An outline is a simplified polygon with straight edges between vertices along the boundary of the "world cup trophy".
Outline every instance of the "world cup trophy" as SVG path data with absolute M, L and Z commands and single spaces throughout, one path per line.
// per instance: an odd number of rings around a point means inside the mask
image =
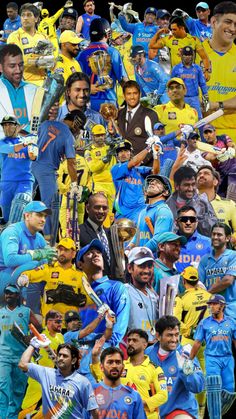
M 122 218 L 114 222 L 110 228 L 111 234 L 111 239 L 114 251 L 116 263 L 117 263 L 118 271 L 119 276 L 123 278 L 125 271 L 125 260 L 124 247 L 124 243 L 132 239 L 136 233 L 137 229 L 135 223 L 131 220 L 127 218 Z
M 106 51 L 102 50 L 96 50 L 90 55 L 89 60 L 89 65 L 92 71 L 97 77 L 96 86 L 102 90 L 108 90 L 112 88 L 113 86 L 113 81 L 109 74 L 111 70 L 112 65 L 110 56 Z

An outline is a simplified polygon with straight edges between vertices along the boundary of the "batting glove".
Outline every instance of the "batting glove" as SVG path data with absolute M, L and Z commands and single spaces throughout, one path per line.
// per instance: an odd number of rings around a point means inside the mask
M 27 287 L 29 284 L 29 279 L 27 275 L 26 274 L 22 274 L 18 277 L 17 281 L 17 285 L 20 287 Z
M 41 336 L 43 340 L 38 339 L 36 336 L 31 339 L 30 341 L 30 345 L 34 347 L 35 349 L 44 348 L 50 345 L 51 343 L 51 342 L 47 337 L 45 334 L 41 334 Z
M 110 307 L 105 303 L 103 303 L 97 310 L 98 315 L 103 318 L 105 315 L 110 309 Z

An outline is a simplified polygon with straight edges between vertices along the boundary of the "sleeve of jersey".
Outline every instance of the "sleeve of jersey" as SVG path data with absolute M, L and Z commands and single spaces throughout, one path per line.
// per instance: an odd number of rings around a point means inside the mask
M 181 321 L 182 317 L 183 308 L 182 299 L 177 296 L 175 300 L 173 312 L 173 314 L 181 323 L 180 327 L 180 331 L 181 335 L 185 335 L 187 330 L 187 329 L 184 323 Z
M 194 361 L 194 373 L 189 375 L 185 375 L 181 369 L 180 373 L 180 377 L 185 386 L 187 390 L 195 394 L 202 392 L 205 388 L 205 380 L 204 375 L 200 367 L 199 362 L 195 357 Z
M 154 252 L 156 251 L 157 245 L 157 239 L 160 234 L 164 232 L 172 231 L 173 225 L 173 216 L 171 211 L 166 208 L 163 208 L 159 209 L 158 214 L 155 220 L 154 229 L 154 233 L 153 237 L 144 245 Z
M 111 54 L 112 62 L 112 68 L 115 74 L 116 78 L 119 82 L 123 79 L 126 78 L 128 79 L 127 73 L 124 66 L 121 56 L 119 52 L 119 51 L 114 48 L 112 51 L 112 56 Z
M 1 143 L 0 144 L 0 153 L 5 154 L 14 153 L 14 145 L 6 144 L 3 142 Z
M 74 138 L 72 134 L 69 129 L 66 129 L 64 133 L 63 131 L 63 135 L 65 136 L 66 140 L 65 144 L 66 144 L 65 148 L 65 152 L 66 158 L 75 158 L 75 147 L 74 142 L 75 144 Z
M 20 48 L 20 34 L 19 36 L 18 32 L 15 31 L 11 33 L 7 39 L 7 44 L 15 44 L 19 46 Z
M 68 162 L 64 161 L 60 164 L 58 171 L 57 172 L 58 176 L 57 180 L 59 191 L 62 194 L 66 194 L 69 190 L 69 180 L 67 183 L 68 175 L 67 167 L 67 163 Z M 65 180 L 65 182 L 63 181 Z M 64 178 L 65 176 L 65 179 Z
M 162 94 L 165 92 L 166 88 L 167 81 L 169 80 L 169 76 L 162 70 L 161 65 L 160 67 L 157 63 L 154 67 L 154 74 L 158 84 L 158 94 Z
M 174 146 L 175 146 L 179 147 L 180 145 L 180 141 L 176 139 L 176 136 L 175 131 L 172 132 L 164 136 L 160 137 L 160 139 L 163 145 L 164 144 L 165 144 L 169 142 L 169 141 L 173 141 Z
M 197 340 L 201 342 L 204 340 L 205 336 L 203 325 L 203 321 L 201 321 L 197 327 L 197 328 L 194 334 L 194 340 Z
M 105 169 L 105 168 L 107 164 L 102 161 L 103 160 L 94 159 L 90 152 L 89 151 L 85 151 L 84 157 L 87 165 L 90 171 L 90 172 L 94 173 L 99 172 Z
M 155 394 L 145 400 L 149 409 L 151 413 L 155 411 L 157 407 L 161 406 L 162 405 L 166 402 L 168 398 L 167 385 L 163 370 L 159 367 L 153 370 L 153 382 L 151 383 L 154 390 Z
M 205 261 L 205 258 L 202 258 L 199 264 L 198 268 L 199 278 L 201 282 L 205 285 L 206 279 L 206 269 L 204 261 Z
M 198 66 L 198 73 L 199 85 L 201 89 L 203 95 L 207 94 L 208 92 L 208 91 L 205 78 L 203 74 L 203 72 L 200 66 Z
M 133 34 L 135 29 L 135 24 L 129 23 L 127 22 L 125 17 L 121 15 L 119 16 L 118 17 L 118 18 L 122 28 L 126 31 Z
M 120 282 L 116 281 L 116 283 L 112 291 L 113 295 L 112 296 L 112 300 L 111 309 L 115 312 L 116 316 L 116 322 L 113 328 L 112 338 L 108 341 L 112 346 L 116 346 L 120 343 L 126 332 L 128 326 L 130 311 L 130 301 L 128 293 L 124 285 Z
M 64 11 L 64 7 L 60 9 L 52 16 L 51 15 L 51 20 L 53 26 L 62 14 Z
M 190 34 L 193 35 L 195 34 L 195 20 L 191 17 L 190 16 L 185 19 L 185 23 L 188 29 Z
M 24 274 L 28 276 L 29 280 L 30 283 L 34 283 L 43 281 L 47 281 L 49 279 L 50 269 L 48 265 L 42 265 L 38 267 L 38 268 L 26 271 L 25 271 L 21 274 Z
M 19 250 L 19 235 L 14 231 L 6 229 L 2 234 L 2 242 L 4 243 L 3 250 L 3 257 L 4 263 L 6 267 L 14 267 L 22 265 L 33 260 L 30 254 L 18 254 Z
M 41 383 L 41 379 L 44 375 L 44 372 L 45 368 L 43 366 L 37 365 L 33 363 L 29 363 L 28 366 L 28 368 L 27 375 L 32 378 Z
M 82 385 L 80 389 L 80 397 L 81 397 L 83 402 L 83 406 L 85 406 L 86 411 L 90 411 L 98 408 L 98 407 L 94 393 L 91 383 L 86 378 L 86 381 L 82 383 Z
M 229 258 L 228 263 L 228 268 L 226 272 L 225 271 L 225 275 L 229 275 L 236 276 L 236 255 L 234 251 L 233 250 Z

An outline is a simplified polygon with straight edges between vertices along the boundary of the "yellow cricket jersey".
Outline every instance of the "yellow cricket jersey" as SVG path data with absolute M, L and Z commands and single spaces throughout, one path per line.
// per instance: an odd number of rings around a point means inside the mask
M 59 54 L 56 64 L 53 70 L 53 73 L 58 73 L 62 75 L 64 79 L 65 84 L 67 80 L 70 75 L 76 72 L 80 72 L 82 71 L 80 65 L 76 59 L 74 58 L 71 59 L 61 54 Z M 61 106 L 63 103 L 65 99 L 64 94 L 63 94 L 60 99 L 59 105 Z
M 133 366 L 129 359 L 124 361 L 124 369 L 121 378 L 121 382 L 123 385 L 127 385 L 137 390 L 143 400 L 147 403 L 148 409 L 145 409 L 146 413 L 148 419 L 155 419 L 159 418 L 158 407 L 165 403 L 168 398 L 167 386 L 165 378 L 164 373 L 161 367 L 157 367 L 151 362 L 149 357 L 145 354 L 145 359 L 142 364 Z M 96 364 L 91 364 L 90 367 L 92 373 L 97 380 L 97 381 L 101 381 L 103 377 L 103 373 L 101 371 L 99 362 Z
M 157 105 L 152 109 L 157 113 L 159 121 L 166 125 L 166 135 L 181 128 L 182 125 L 187 124 L 194 125 L 198 120 L 198 115 L 196 110 L 189 105 L 185 103 L 185 107 L 182 109 L 177 108 L 170 100 L 167 104 Z M 180 135 L 178 138 L 182 137 Z
M 216 52 L 211 48 L 209 40 L 205 40 L 202 44 L 211 62 L 211 68 L 210 79 L 207 83 L 209 96 L 210 101 L 223 101 L 231 98 L 236 95 L 236 46 L 234 43 L 228 52 L 222 55 Z M 229 135 L 235 143 L 236 141 L 236 126 L 235 122 L 236 116 L 235 112 L 230 114 L 226 112 L 223 116 L 213 121 L 213 125 L 216 127 L 218 135 L 225 134 Z
M 77 177 L 77 181 L 78 185 L 84 186 L 88 186 L 89 188 L 89 170 L 87 165 L 83 156 L 76 154 L 76 163 Z M 70 189 L 71 179 L 68 173 L 67 162 L 67 160 L 64 160 L 60 165 L 59 169 L 58 170 L 58 176 L 57 180 L 59 189 L 60 194 L 66 194 Z
M 43 18 L 39 24 L 38 27 L 38 31 L 41 33 L 45 34 L 50 40 L 51 42 L 55 37 L 57 40 L 56 29 L 55 22 L 56 24 L 56 22 L 62 14 L 64 10 L 64 7 L 59 10 L 52 16 Z
M 212 295 L 207 291 L 199 287 L 187 289 L 183 294 L 178 295 L 175 300 L 173 315 L 178 318 L 181 323 L 180 330 L 181 335 L 187 338 L 190 338 L 190 334 L 192 329 L 196 328 L 199 322 L 204 318 L 209 316 L 210 314 L 208 310 L 207 302 Z
M 222 198 L 218 195 L 216 195 L 215 199 L 211 201 L 214 211 L 219 221 L 228 225 L 233 229 L 233 232 L 236 232 L 236 203 L 232 200 L 224 198 Z
M 69 310 L 78 310 L 78 306 L 68 305 L 64 303 L 59 303 L 53 304 L 47 302 L 47 291 L 52 290 L 56 290 L 60 284 L 72 286 L 75 293 L 82 292 L 86 297 L 86 304 L 93 304 L 93 302 L 87 294 L 84 289 L 82 282 L 82 276 L 85 275 L 81 272 L 76 270 L 74 266 L 70 267 L 72 268 L 65 269 L 56 262 L 54 266 L 50 266 L 45 264 L 33 270 L 23 272 L 28 276 L 30 283 L 34 283 L 44 281 L 45 283 L 44 294 L 43 294 L 41 311 L 44 319 L 47 312 L 52 309 L 58 311 L 63 315 Z
M 38 56 L 32 52 L 33 48 L 38 44 L 38 41 L 48 39 L 45 35 L 36 31 L 33 36 L 24 31 L 21 27 L 18 30 L 11 33 L 7 40 L 8 45 L 10 43 L 16 44 L 21 50 L 23 55 L 24 65 L 24 71 L 23 76 L 25 81 L 30 82 L 37 85 L 42 85 L 44 80 L 46 76 L 46 72 L 44 68 L 37 67 L 34 65 L 28 63 L 28 60 L 38 58 Z
M 192 47 L 194 51 L 198 52 L 199 49 L 202 49 L 202 45 L 200 41 L 197 37 L 187 34 L 185 38 L 180 39 L 173 36 L 174 35 L 169 35 L 162 38 L 160 40 L 163 46 L 167 46 L 169 49 L 171 61 L 171 65 L 172 67 L 181 62 L 181 57 L 180 53 L 182 48 L 187 46 L 191 46 Z
M 90 149 L 87 149 L 84 154 L 85 160 L 91 174 L 92 180 L 94 184 L 99 183 L 109 183 L 113 184 L 111 172 L 111 168 L 116 164 L 116 159 L 113 155 L 109 163 L 103 163 L 102 158 L 106 156 L 109 150 L 109 146 L 105 145 L 101 147 L 96 147 L 95 145 L 91 145 Z

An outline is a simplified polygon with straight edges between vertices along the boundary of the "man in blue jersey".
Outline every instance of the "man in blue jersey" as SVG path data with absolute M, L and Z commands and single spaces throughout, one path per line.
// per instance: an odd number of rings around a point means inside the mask
M 18 135 L 20 125 L 15 116 L 8 115 L 2 118 L 0 124 L 3 128 L 5 138 L 0 142 L 1 176 L 0 191 L 1 189 L 0 202 L 4 222 L 14 223 L 21 220 L 23 211 L 25 205 L 32 200 L 32 193 L 34 178 L 31 172 L 31 161 L 37 159 L 38 153 L 38 147 L 32 142 L 36 142 L 36 137 L 32 136 L 21 138 Z
M 21 23 L 21 19 L 18 13 L 18 4 L 14 2 L 8 2 L 6 6 L 6 10 L 8 18 L 4 21 L 3 26 L 4 33 L 2 38 L 1 41 L 6 42 L 7 39 L 10 34 L 14 31 L 15 31 L 22 26 Z
M 123 353 L 119 348 L 113 347 L 105 348 L 100 356 L 101 369 L 104 375 L 103 380 L 94 386 L 95 396 L 99 405 L 99 418 L 103 419 L 111 417 L 135 419 L 145 419 L 146 415 L 144 409 L 142 400 L 138 392 L 128 386 L 122 385 L 120 379 L 124 369 L 124 357 Z
M 50 340 L 43 336 L 44 340 L 40 340 L 35 337 L 30 341 L 30 345 L 23 354 L 19 363 L 19 368 L 41 384 L 42 392 L 43 418 L 56 416 L 59 417 L 68 417 L 72 419 L 84 419 L 87 412 L 91 415 L 92 419 L 98 419 L 97 405 L 93 390 L 91 385 L 87 378 L 78 373 L 80 354 L 78 349 L 69 344 L 59 344 L 57 351 L 57 369 L 45 367 L 30 362 L 33 352 L 35 348 L 50 346 Z
M 173 215 L 165 201 L 170 195 L 172 190 L 168 177 L 152 174 L 146 177 L 144 188 L 147 201 L 146 207 L 140 212 L 137 225 L 138 229 L 136 234 L 127 248 L 131 248 L 137 246 L 144 246 L 149 248 L 152 252 L 156 252 L 158 237 L 161 233 L 171 231 L 173 228 Z
M 202 114 L 200 101 L 199 96 L 199 89 L 201 90 L 203 103 L 207 104 L 209 100 L 207 89 L 206 81 L 201 67 L 194 63 L 194 49 L 190 46 L 186 46 L 182 48 L 180 54 L 182 62 L 176 65 L 172 68 L 171 77 L 174 78 L 174 77 L 181 78 L 184 82 L 186 87 L 185 100 L 189 105 L 197 110 L 199 119 L 202 119 Z
M 156 22 L 157 13 L 157 9 L 153 7 L 148 7 L 144 13 L 144 18 L 143 22 L 133 23 L 128 23 L 126 19 L 125 14 L 122 12 L 119 13 L 118 18 L 123 30 L 132 34 L 133 45 L 142 45 L 148 55 L 148 46 L 150 39 L 154 36 L 158 29 Z
M 231 230 L 229 226 L 220 222 L 218 222 L 212 226 L 211 235 L 212 247 L 211 252 L 202 257 L 198 268 L 199 272 L 199 277 L 206 287 L 208 291 L 213 294 L 220 293 L 224 296 L 227 304 L 225 310 L 226 315 L 236 319 L 236 283 L 235 279 L 236 273 L 236 251 L 230 249 L 228 246 L 230 242 Z
M 95 9 L 95 4 L 94 0 L 84 0 L 83 5 L 85 12 L 84 14 L 80 15 L 77 21 L 76 28 L 76 33 L 80 35 L 85 39 L 90 40 L 90 36 L 89 31 L 92 20 L 102 17 L 94 13 Z
M 130 51 L 130 55 L 131 61 L 134 66 L 135 76 L 136 80 L 140 86 L 141 90 L 142 96 L 149 97 L 150 102 L 151 106 L 168 102 L 169 100 L 166 89 L 166 84 L 169 79 L 169 77 L 164 71 L 159 64 L 153 61 L 148 59 L 146 56 L 147 53 L 142 45 L 133 45 Z M 151 99 L 153 92 L 155 95 L 155 103 L 151 104 Z
M 4 289 L 4 294 L 5 306 L 0 309 L 0 345 L 1 349 L 0 354 L 0 415 L 1 419 L 12 418 L 17 418 L 20 410 L 27 383 L 27 377 L 18 368 L 18 363 L 23 352 L 27 344 L 27 340 L 20 342 L 12 335 L 11 331 L 15 322 L 17 326 L 19 326 L 24 334 L 28 336 L 29 328 L 29 323 L 33 323 L 36 328 L 40 330 L 40 325 L 31 310 L 20 302 L 21 301 L 20 290 L 16 285 L 8 284 Z
M 172 12 L 172 16 L 179 16 L 183 18 L 188 30 L 190 34 L 190 35 L 195 36 L 199 38 L 202 43 L 204 40 L 212 37 L 212 28 L 210 23 L 208 19 L 209 19 L 210 12 L 209 5 L 205 2 L 200 2 L 196 5 L 195 9 L 197 17 L 197 19 L 191 17 L 184 11 L 180 9 L 177 9 Z
M 41 264 L 51 262 L 56 259 L 57 255 L 56 250 L 48 246 L 44 238 L 39 232 L 43 230 L 46 220 L 47 215 L 51 214 L 51 210 L 42 202 L 38 201 L 32 201 L 23 209 L 24 221 L 15 223 L 7 227 L 0 235 L 0 300 L 3 295 L 4 288 L 9 281 L 9 280 L 16 281 L 21 272 L 28 269 L 33 269 Z M 35 305 L 34 309 L 35 313 L 39 307 Z M 39 289 L 38 293 L 35 297 L 38 300 Z M 28 287 L 27 294 L 31 288 Z M 31 293 L 34 298 L 34 291 Z
M 211 312 L 211 316 L 208 317 L 200 322 L 194 335 L 195 341 L 190 354 L 190 359 L 193 359 L 197 354 L 204 340 L 206 345 L 205 352 L 206 370 L 207 380 L 206 380 L 208 395 L 207 393 L 208 408 L 210 417 L 221 417 L 221 413 L 227 413 L 222 411 L 221 410 L 221 401 L 224 409 L 224 396 L 231 396 L 235 398 L 234 387 L 235 389 L 234 376 L 234 358 L 232 354 L 232 342 L 236 348 L 236 321 L 232 318 L 225 315 L 226 300 L 222 295 L 216 294 L 212 296 L 208 302 Z M 218 391 L 217 390 L 213 396 L 213 384 L 219 384 Z M 222 390 L 221 399 L 218 399 L 221 388 Z M 216 416 L 216 409 L 218 409 L 218 416 Z
M 75 193 L 79 195 L 81 193 L 77 184 L 77 176 L 75 152 L 75 141 L 74 136 L 78 135 L 80 129 L 84 126 L 86 118 L 80 110 L 74 110 L 66 115 L 62 121 L 45 121 L 40 125 L 38 133 L 38 141 L 39 153 L 38 160 L 32 163 L 32 172 L 36 180 L 39 187 L 41 200 L 50 208 L 58 190 L 57 183 L 57 169 L 58 171 L 62 159 L 66 158 L 68 172 L 71 179 L 71 196 Z M 52 228 L 52 221 L 49 217 L 46 222 L 45 229 L 44 231 L 46 239 L 50 239 Z
M 176 222 L 177 230 L 177 234 L 181 235 L 186 237 L 187 241 L 186 243 L 182 245 L 179 258 L 175 265 L 178 271 L 181 272 L 190 264 L 197 267 L 201 260 L 203 256 L 210 252 L 211 248 L 211 242 L 210 238 L 200 234 L 197 230 L 198 220 L 197 214 L 195 209 L 191 206 L 185 205 L 177 211 L 177 217 Z
M 91 104 L 91 108 L 97 111 L 99 111 L 101 103 L 110 102 L 117 106 L 116 85 L 117 81 L 122 86 L 128 79 L 124 65 L 119 51 L 115 48 L 107 44 L 111 33 L 110 23 L 105 18 L 96 18 L 91 22 L 90 29 L 90 36 L 91 42 L 89 46 L 79 54 L 77 59 L 83 71 L 90 77 L 91 83 L 91 94 L 90 98 Z
M 153 168 L 145 166 L 140 166 L 140 165 L 151 149 L 148 147 L 136 155 L 132 156 L 133 147 L 130 141 L 126 140 L 117 144 L 116 151 L 118 163 L 112 167 L 111 171 L 113 180 L 116 190 L 116 196 L 114 204 L 115 214 L 115 218 L 117 219 L 125 217 L 130 219 L 137 223 L 140 211 L 145 208 L 145 199 L 143 191 L 143 184 L 146 177 L 149 173 L 157 174 L 159 165 L 158 154 L 154 150 Z
M 168 399 L 166 403 L 160 407 L 160 414 L 161 418 L 171 417 L 198 418 L 198 405 L 196 400 L 194 394 L 199 393 L 204 390 L 204 376 L 199 366 L 198 360 L 190 361 L 186 358 L 188 349 L 179 345 L 180 329 L 180 322 L 176 317 L 167 315 L 162 317 L 157 321 L 155 326 L 156 330 L 156 334 L 158 342 L 146 349 L 145 353 L 149 356 L 150 360 L 157 366 L 162 368 L 167 381 Z
M 85 273 L 90 284 L 93 289 L 97 294 L 103 303 L 107 304 L 114 313 L 116 318 L 116 322 L 114 326 L 112 335 L 108 342 L 111 345 L 118 345 L 121 341 L 126 332 L 129 320 L 130 304 L 128 293 L 124 285 L 119 281 L 111 280 L 106 276 L 103 275 L 104 264 L 103 259 L 104 248 L 100 240 L 94 238 L 88 245 L 81 248 L 76 257 L 76 266 Z M 84 328 L 93 320 L 97 317 L 97 310 L 95 304 L 90 304 L 80 310 L 83 327 Z M 99 334 L 104 333 L 106 327 L 104 319 L 93 332 Z

